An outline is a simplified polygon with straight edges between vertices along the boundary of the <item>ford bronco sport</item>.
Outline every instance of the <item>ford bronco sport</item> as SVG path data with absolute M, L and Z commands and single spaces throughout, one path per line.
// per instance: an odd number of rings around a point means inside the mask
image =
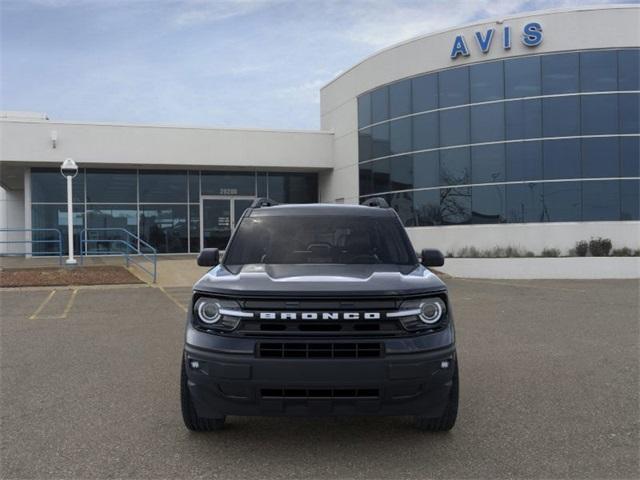
M 445 262 L 439 250 L 422 250 L 420 263 L 398 216 L 382 199 L 371 199 L 362 206 L 325 204 L 279 205 L 267 199 L 258 199 L 244 212 L 221 260 L 217 249 L 203 249 L 198 258 L 198 265 L 214 267 L 195 284 L 187 321 L 181 376 L 181 405 L 185 427 L 196 432 L 221 429 L 227 415 L 415 415 L 419 428 L 434 431 L 451 430 L 456 420 L 458 404 L 458 372 L 452 311 L 445 284 L 425 267 L 440 266 Z

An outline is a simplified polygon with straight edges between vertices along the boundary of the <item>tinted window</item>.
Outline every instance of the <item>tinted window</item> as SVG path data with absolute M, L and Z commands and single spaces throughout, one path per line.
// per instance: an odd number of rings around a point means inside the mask
M 469 107 L 440 111 L 440 146 L 464 145 L 469 143 Z
M 359 168 L 359 195 L 367 195 L 373 193 L 372 174 L 372 164 L 370 161 L 369 163 L 361 164 Z
M 372 136 L 372 158 L 376 158 L 390 155 L 389 128 L 389 123 L 382 123 L 384 124 L 377 125 L 371 128 Z
M 68 253 L 67 231 L 68 227 L 67 204 L 50 205 L 34 204 L 31 209 L 31 216 L 32 228 L 59 229 L 60 235 L 53 231 L 33 232 L 32 237 L 33 242 L 32 249 L 32 254 L 45 254 L 58 253 L 60 246 L 59 242 L 61 239 L 63 256 Z M 84 209 L 83 205 L 73 204 L 73 213 L 74 250 L 78 255 L 80 246 L 79 243 L 80 232 L 84 227 Z M 14 244 L 8 244 L 6 248 L 8 253 L 16 253 L 22 245 Z
M 636 180 L 623 180 L 620 182 L 621 204 L 621 220 L 640 220 L 640 181 Z
M 392 84 L 389 88 L 390 118 L 406 115 L 411 113 L 411 83 L 409 79 Z
M 471 107 L 471 143 L 478 143 L 492 141 L 504 140 L 505 133 L 504 118 L 504 103 L 497 103 L 495 104 L 476 105 Z
M 640 123 L 639 119 L 640 115 L 640 95 L 636 94 L 619 94 L 620 116 L 620 133 L 625 134 L 636 134 L 640 132 Z
M 122 203 L 137 202 L 137 174 L 135 170 L 86 170 L 87 179 L 86 192 L 88 202 Z
M 366 94 L 358 97 L 358 126 L 363 127 L 371 124 L 371 99 L 370 94 Z
M 268 183 L 269 197 L 274 200 L 281 203 L 313 203 L 318 201 L 318 185 L 317 174 L 293 173 L 285 173 L 281 174 L 275 173 L 269 173 L 268 178 Z
M 542 169 L 542 142 L 536 141 L 534 142 L 518 142 L 506 144 L 506 173 L 508 181 L 512 181 L 533 180 L 542 179 L 543 174 Z
M 389 119 L 389 114 L 388 87 L 384 87 L 374 91 L 370 94 L 371 96 L 372 123 L 376 123 L 385 120 Z
M 470 183 L 471 166 L 468 146 L 463 148 L 459 148 L 444 150 L 440 151 L 440 185 L 457 185 Z
M 35 203 L 40 202 L 52 202 L 67 203 L 67 193 L 66 178 L 62 176 L 59 169 L 36 169 L 34 167 L 31 171 L 31 201 Z M 72 188 L 73 202 L 84 202 L 84 172 L 81 168 L 78 174 L 72 181 Z
M 540 98 L 532 100 L 518 100 L 505 103 L 505 116 L 506 140 L 533 138 L 538 138 L 542 136 L 542 111 Z
M 414 210 L 416 217 L 416 223 L 420 226 L 427 226 L 440 225 L 442 221 L 440 209 L 440 189 L 434 189 L 432 190 L 423 190 L 414 192 L 413 198 L 414 204 Z
M 266 172 L 257 172 L 256 177 L 257 197 L 268 197 L 268 181 Z
M 540 95 L 541 90 L 540 83 L 540 57 L 527 57 L 529 58 L 512 59 L 504 62 L 505 76 L 505 98 L 512 98 L 534 96 Z
M 618 62 L 619 90 L 640 90 L 640 50 L 636 49 L 634 50 L 622 50 L 618 52 Z
M 189 205 L 189 218 L 190 240 L 190 253 L 200 252 L 200 226 L 199 209 L 199 205 Z
M 152 206 L 141 206 L 140 217 L 140 230 L 141 238 L 156 248 L 159 253 L 180 253 L 188 251 L 188 238 L 187 205 L 154 205 Z
M 505 195 L 505 185 L 492 185 L 488 186 L 472 187 L 472 223 L 477 224 L 492 223 L 503 223 L 505 220 L 505 210 L 506 206 Z
M 549 182 L 544 184 L 544 221 L 558 222 L 565 221 L 579 221 L 581 218 L 581 188 L 582 182 L 577 181 L 573 182 Z
M 619 187 L 620 181 L 587 181 L 583 182 L 583 221 L 614 221 L 620 219 L 620 194 Z
M 89 205 L 87 208 L 87 226 L 89 229 L 94 228 L 107 229 L 99 231 L 89 232 L 88 237 L 93 239 L 102 241 L 88 243 L 89 251 L 95 254 L 131 251 L 123 242 L 131 242 L 132 238 L 121 230 L 126 230 L 134 235 L 138 236 L 138 214 L 136 205 L 97 205 Z
M 418 188 L 433 187 L 439 185 L 439 151 L 419 153 L 413 155 L 414 188 Z
M 465 104 L 469 103 L 469 75 L 468 68 L 464 67 L 444 71 L 439 73 L 439 104 L 440 108 Z
M 371 134 L 371 128 L 367 128 L 358 132 L 359 150 L 359 161 L 364 161 L 372 158 L 373 154 L 373 142 Z
M 413 188 L 413 158 L 409 154 L 404 156 L 401 156 L 390 159 L 391 165 L 391 190 L 405 190 Z
M 187 202 L 187 173 L 178 171 L 168 171 L 160 172 L 143 170 L 139 172 L 140 190 L 140 202 Z
M 413 192 L 397 192 L 388 196 L 388 203 L 397 213 L 403 225 L 411 226 L 416 224 L 416 219 L 413 207 Z
M 614 134 L 618 133 L 618 100 L 617 95 L 586 95 L 581 98 L 582 135 L 606 134 Z
M 435 148 L 439 147 L 439 134 L 438 113 L 436 112 L 425 114 L 417 115 L 412 118 L 413 134 L 413 150 L 419 150 Z
M 580 134 L 580 111 L 579 104 L 581 99 L 577 96 L 567 97 L 543 98 L 543 135 L 546 137 L 569 136 L 576 136 Z
M 593 52 L 584 52 L 580 53 L 581 91 L 613 91 L 617 90 L 617 53 L 614 51 L 595 51 Z
M 201 176 L 202 195 L 246 195 L 255 196 L 255 172 L 206 172 L 202 171 Z
M 567 140 L 552 140 L 543 142 L 543 157 L 544 179 L 569 179 L 581 177 L 580 146 L 580 139 L 569 139 Z
M 478 64 L 469 67 L 470 73 L 470 95 L 471 103 L 495 100 L 504 98 L 504 81 L 503 62 L 498 61 Z
M 440 190 L 440 210 L 441 220 L 443 225 L 462 224 L 470 223 L 471 219 L 471 187 L 464 187 L 462 188 L 446 188 Z
M 382 264 L 413 265 L 417 263 L 414 252 L 401 226 L 395 217 L 375 217 L 344 215 L 323 216 L 320 222 L 316 216 L 289 215 L 285 216 L 270 215 L 258 217 L 246 217 L 239 226 L 225 258 L 225 265 L 262 264 Z M 283 230 L 291 235 L 282 235 Z
M 618 137 L 608 137 L 606 138 L 582 138 L 582 161 L 583 165 L 582 172 L 582 176 L 586 178 L 595 177 L 619 177 L 619 160 Z
M 390 185 L 390 159 L 385 159 L 372 162 L 373 183 L 373 193 L 382 192 L 387 192 L 391 190 Z
M 545 55 L 541 57 L 542 79 L 542 92 L 544 95 L 555 94 L 579 92 L 579 56 L 576 52 L 567 54 Z
M 620 142 L 621 170 L 621 176 L 626 177 L 640 177 L 640 137 L 621 137 Z
M 411 150 L 411 137 L 412 131 L 411 118 L 403 118 L 401 119 L 392 121 L 389 125 L 390 131 L 390 153 L 394 154 L 407 152 Z
M 505 181 L 505 144 L 495 145 L 477 146 L 471 148 L 472 168 L 471 166 L 472 178 L 472 183 L 492 183 Z
M 438 78 L 437 74 L 431 74 L 411 79 L 412 87 L 412 110 L 414 113 L 421 112 L 438 108 Z
M 507 222 L 512 223 L 537 222 L 543 221 L 543 205 L 542 201 L 543 195 L 543 188 L 541 183 L 529 183 L 527 184 L 514 184 L 506 186 L 507 210 Z
M 199 171 L 190 171 L 188 175 L 189 177 L 189 201 L 191 202 L 198 203 L 200 199 L 200 184 Z

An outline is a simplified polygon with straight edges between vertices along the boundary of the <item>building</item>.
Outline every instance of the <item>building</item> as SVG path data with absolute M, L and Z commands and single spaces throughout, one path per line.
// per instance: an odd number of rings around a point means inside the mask
M 273 131 L 74 123 L 6 114 L 1 123 L 0 182 L 5 190 L 0 211 L 0 228 L 66 228 L 65 185 L 57 169 L 64 157 L 73 157 L 82 168 L 74 184 L 75 228 L 78 233 L 84 228 L 125 228 L 165 253 L 195 252 L 206 246 L 223 247 L 242 209 L 256 196 L 268 196 L 282 202 L 358 202 L 373 196 L 384 196 L 402 218 L 417 249 L 431 245 L 449 253 L 466 246 L 481 248 L 514 245 L 538 252 L 547 246 L 567 251 L 577 241 L 600 235 L 612 239 L 614 246 L 638 248 L 640 241 L 640 6 L 628 5 L 539 12 L 479 23 L 415 38 L 373 54 L 321 89 L 321 131 Z M 48 249 L 48 244 L 34 244 L 34 252 Z

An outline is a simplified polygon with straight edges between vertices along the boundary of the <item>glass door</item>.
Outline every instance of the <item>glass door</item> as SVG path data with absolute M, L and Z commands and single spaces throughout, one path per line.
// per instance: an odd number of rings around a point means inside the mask
M 245 209 L 251 205 L 253 198 L 241 197 L 202 196 L 201 199 L 201 217 L 200 221 L 201 229 L 201 248 L 217 248 L 221 250 L 225 249 L 230 238 L 232 232 Z

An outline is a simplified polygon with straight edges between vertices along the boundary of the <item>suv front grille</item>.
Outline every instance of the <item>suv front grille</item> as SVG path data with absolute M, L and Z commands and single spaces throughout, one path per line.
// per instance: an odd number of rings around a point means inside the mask
M 378 389 L 350 389 L 346 388 L 324 389 L 318 389 L 312 388 L 308 389 L 300 388 L 265 388 L 260 391 L 262 398 L 273 399 L 326 399 L 379 398 L 380 394 Z
M 382 356 L 383 348 L 381 343 L 292 343 L 260 342 L 257 347 L 257 352 L 260 357 L 265 358 L 303 358 L 307 359 L 320 358 L 377 358 Z

